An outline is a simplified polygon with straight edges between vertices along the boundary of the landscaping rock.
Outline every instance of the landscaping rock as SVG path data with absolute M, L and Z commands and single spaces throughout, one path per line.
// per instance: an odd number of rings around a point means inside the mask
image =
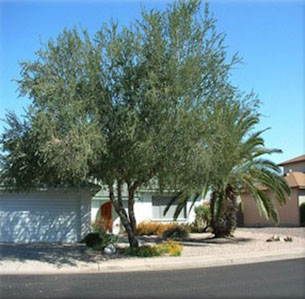
M 277 235 L 273 235 L 272 237 L 266 240 L 266 242 L 282 241 L 281 240 L 281 238 Z
M 286 236 L 284 239 L 285 242 L 292 242 L 293 240 L 293 238 L 289 236 Z
M 112 255 L 116 253 L 116 249 L 114 245 L 110 244 L 111 245 L 106 246 L 103 251 L 104 253 L 108 255 Z

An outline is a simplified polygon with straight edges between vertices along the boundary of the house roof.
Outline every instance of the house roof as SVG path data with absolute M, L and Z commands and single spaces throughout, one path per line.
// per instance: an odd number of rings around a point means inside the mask
M 305 173 L 299 172 L 289 172 L 291 173 L 287 173 L 287 176 L 286 174 L 285 178 L 290 188 L 295 188 L 295 187 L 303 189 L 305 189 Z
M 295 163 L 300 162 L 301 162 L 305 161 L 305 154 L 300 156 L 299 156 L 295 158 L 285 161 L 277 165 L 282 166 Z
M 305 173 L 299 172 L 290 172 L 285 176 L 284 177 L 285 179 L 288 184 L 289 187 L 292 188 L 305 189 Z M 260 185 L 260 186 L 257 187 L 261 190 L 266 190 L 269 189 L 265 186 Z M 243 189 L 242 193 L 248 193 L 248 191 L 244 190 Z

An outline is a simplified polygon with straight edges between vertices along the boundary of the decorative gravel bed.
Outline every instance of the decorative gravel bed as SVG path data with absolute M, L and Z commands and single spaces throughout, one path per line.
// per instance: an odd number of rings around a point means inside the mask
M 184 246 L 182 256 L 200 256 L 222 254 L 232 254 L 249 252 L 270 251 L 286 251 L 290 249 L 304 249 L 305 253 L 305 228 L 280 228 L 270 227 L 268 228 L 237 228 L 234 233 L 234 237 L 225 239 L 213 239 L 211 234 L 208 233 L 204 234 L 191 234 L 190 239 L 181 242 Z M 266 242 L 266 240 L 275 235 L 280 237 L 281 241 Z M 282 239 L 287 236 L 292 237 L 292 242 L 286 242 Z

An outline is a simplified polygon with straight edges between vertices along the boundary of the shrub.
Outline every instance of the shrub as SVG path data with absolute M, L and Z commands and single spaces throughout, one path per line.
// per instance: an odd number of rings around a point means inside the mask
M 205 230 L 205 228 L 199 227 L 193 223 L 182 223 L 184 224 L 179 224 L 189 233 L 201 233 L 209 230 L 209 228 L 208 226 Z
M 83 241 L 86 245 L 88 247 L 94 247 L 100 243 L 101 241 L 101 239 L 99 233 L 89 233 L 84 239 Z
M 300 224 L 301 226 L 305 226 L 305 202 L 304 202 L 300 205 L 299 210 L 300 208 Z
M 157 234 L 157 233 L 160 223 L 156 222 L 142 222 L 137 225 L 136 232 L 137 235 L 153 235 Z
M 109 233 L 104 232 L 106 231 L 102 231 L 99 233 L 100 239 L 100 243 L 95 246 L 94 245 L 94 249 L 98 250 L 102 250 L 107 246 L 111 244 L 111 245 L 116 246 L 117 242 L 118 244 L 119 237 L 116 235 Z
M 129 248 L 131 247 L 120 249 L 120 252 L 125 255 L 131 256 L 144 257 L 152 257 L 164 255 L 173 256 L 180 256 L 183 248 L 179 243 L 172 240 L 153 246 L 143 246 L 136 248 Z
M 176 223 L 163 223 L 150 221 L 148 222 L 143 222 L 139 223 L 136 230 L 136 234 L 140 236 L 143 235 L 157 235 L 162 236 L 164 231 L 175 227 L 179 225 Z
M 157 247 L 155 246 L 140 246 L 142 247 L 134 248 L 126 248 L 122 249 L 123 253 L 123 254 L 131 256 L 145 257 L 149 257 L 160 256 L 161 254 Z
M 180 225 L 173 227 L 164 231 L 163 233 L 163 237 L 167 239 L 169 238 L 174 239 L 184 239 L 188 237 L 189 236 L 189 232 L 182 226 L 181 225 L 179 226 Z
M 206 231 L 210 224 L 211 219 L 211 215 L 210 206 L 208 203 L 204 203 L 203 205 L 195 207 L 195 216 L 194 229 L 198 231 L 196 232 L 202 232 Z
M 105 232 L 103 228 L 103 223 L 101 222 L 96 221 L 92 226 L 92 228 L 93 232 L 88 234 L 83 240 L 85 244 L 89 247 L 94 249 L 95 250 L 102 250 L 107 246 L 111 244 L 115 246 L 117 244 L 119 237 L 113 234 Z
M 101 219 L 97 220 L 92 224 L 92 230 L 93 232 L 98 233 L 106 231 L 106 227 L 107 223 L 105 220 Z
M 183 248 L 179 243 L 172 240 L 170 240 L 164 243 L 160 244 L 157 245 L 159 251 L 161 255 L 178 256 L 180 256 L 182 252 Z

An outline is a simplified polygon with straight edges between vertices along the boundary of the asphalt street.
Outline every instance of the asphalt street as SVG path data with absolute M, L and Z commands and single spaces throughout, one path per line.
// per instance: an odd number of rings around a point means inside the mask
M 189 298 L 305 298 L 305 259 L 296 259 L 294 260 L 285 260 L 273 262 L 238 265 L 190 270 L 134 272 L 99 274 L 49 275 L 0 275 L 0 298 Z

